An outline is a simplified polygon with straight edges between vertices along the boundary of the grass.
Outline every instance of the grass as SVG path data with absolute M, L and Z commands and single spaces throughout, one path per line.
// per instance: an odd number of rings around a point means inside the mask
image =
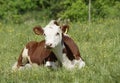
M 33 22 L 29 22 L 21 24 L 8 24 L 0 23 L 0 83 L 120 83 L 120 64 L 119 66 L 120 60 L 120 20 L 108 19 L 110 20 L 99 21 L 98 23 L 94 23 L 89 26 L 86 24 L 82 24 L 78 22 L 76 23 L 71 23 L 71 27 L 69 33 L 69 34 L 74 40 L 77 44 L 80 50 L 81 55 L 85 61 L 86 62 L 86 66 L 82 69 L 81 70 L 75 69 L 71 71 L 69 71 L 63 68 L 61 68 L 57 70 L 52 70 L 42 67 L 38 68 L 34 68 L 29 70 L 20 71 L 16 72 L 12 72 L 11 69 L 12 66 L 16 61 L 19 55 L 21 50 L 28 41 L 34 40 L 39 41 L 43 39 L 42 35 L 41 37 L 37 36 L 32 32 L 32 28 L 36 25 L 40 25 L 44 26 L 48 22 L 39 22 L 41 23 L 35 21 Z

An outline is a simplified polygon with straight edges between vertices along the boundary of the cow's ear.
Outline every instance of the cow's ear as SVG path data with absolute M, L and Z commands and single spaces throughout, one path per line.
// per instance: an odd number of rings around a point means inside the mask
M 41 26 L 37 26 L 33 28 L 34 33 L 38 35 L 43 35 L 44 31 Z
M 61 26 L 61 28 L 62 32 L 66 34 L 67 33 L 69 29 L 69 25 L 65 24 Z

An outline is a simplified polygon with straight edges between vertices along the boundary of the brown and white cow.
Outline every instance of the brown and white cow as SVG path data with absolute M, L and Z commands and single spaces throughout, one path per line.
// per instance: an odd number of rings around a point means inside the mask
M 46 26 L 44 27 L 46 28 L 34 28 L 34 32 L 37 34 L 41 35 L 42 33 L 45 37 L 45 45 L 46 49 L 50 49 L 55 55 L 59 62 L 62 63 L 63 66 L 68 69 L 71 69 L 77 66 L 79 67 L 77 68 L 81 68 L 85 66 L 85 62 L 82 59 L 80 55 L 79 50 L 77 46 L 72 39 L 68 36 L 63 34 L 61 27 L 57 24 L 55 20 L 53 20 Z
M 62 39 L 61 44 L 66 48 L 62 49 L 62 54 L 61 56 L 63 61 L 65 61 L 67 61 L 63 63 L 63 62 L 62 63 L 60 59 L 59 61 L 59 57 L 57 57 L 56 59 L 56 55 L 55 55 L 53 50 L 49 49 L 52 47 L 46 46 L 46 44 L 45 40 L 44 40 L 40 42 L 32 41 L 26 44 L 25 48 L 22 51 L 19 57 L 17 62 L 16 62 L 12 68 L 13 70 L 17 70 L 18 68 L 18 70 L 30 67 L 34 66 L 32 65 L 34 64 L 41 65 L 50 66 L 55 69 L 58 66 L 54 63 L 57 59 L 58 58 L 59 62 L 61 62 L 63 65 L 64 66 L 67 68 L 73 68 L 76 64 L 83 65 L 78 67 L 80 68 L 83 67 L 85 65 L 84 62 L 83 62 L 79 52 L 79 50 L 77 46 L 72 39 L 68 36 L 62 33 L 61 32 L 62 36 Z M 40 27 L 36 27 L 33 29 L 36 34 L 40 35 L 44 33 L 43 29 Z M 64 26 L 62 26 L 62 30 L 65 31 L 66 27 L 66 25 Z M 54 22 L 54 24 L 58 26 L 58 24 Z

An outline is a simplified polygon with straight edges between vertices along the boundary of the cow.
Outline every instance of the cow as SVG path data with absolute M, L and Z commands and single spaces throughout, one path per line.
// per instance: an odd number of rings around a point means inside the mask
M 13 66 L 12 68 L 15 72 L 15 70 L 20 70 L 26 68 L 32 67 L 34 65 L 38 66 L 39 65 L 44 65 L 48 67 L 53 67 L 51 68 L 55 69 L 59 66 L 61 66 L 61 64 L 66 67 L 68 68 L 72 68 L 74 67 L 76 63 L 78 63 L 82 66 L 79 66 L 79 68 L 83 66 L 86 64 L 83 62 L 79 52 L 79 50 L 77 46 L 71 38 L 67 35 L 66 34 L 65 32 L 68 27 L 69 29 L 69 26 L 68 25 L 64 25 L 60 27 L 62 31 L 62 38 L 61 45 L 62 43 L 65 47 L 62 52 L 62 53 L 61 57 L 65 60 L 67 61 L 65 66 L 65 63 L 61 62 L 58 57 L 57 58 L 53 50 L 50 49 L 52 48 L 46 45 L 46 40 L 43 40 L 39 42 L 33 41 L 28 42 L 20 54 L 20 55 L 17 61 Z M 44 34 L 44 33 L 43 29 L 39 26 L 35 27 L 34 26 L 33 31 L 36 33 L 34 34 L 40 35 Z M 56 26 L 60 26 L 59 25 L 55 20 L 54 23 Z M 58 63 L 56 65 L 55 63 L 58 59 Z M 68 66 L 66 66 L 67 64 L 68 61 Z M 68 55 L 65 55 L 66 54 Z M 80 62 L 82 63 L 79 63 Z
M 36 28 L 35 26 L 34 31 L 34 32 L 39 35 L 44 35 L 45 39 L 45 47 L 46 49 L 50 49 L 55 55 L 59 63 L 63 64 L 61 65 L 68 69 L 72 69 L 76 67 L 76 66 L 80 69 L 85 66 L 85 62 L 84 61 L 80 55 L 80 54 L 79 50 L 77 46 L 72 39 L 68 36 L 64 34 L 63 33 L 62 29 L 61 28 L 55 20 L 51 20 L 53 21 L 49 21 L 51 22 L 43 28 L 39 27 L 38 29 L 38 27 Z

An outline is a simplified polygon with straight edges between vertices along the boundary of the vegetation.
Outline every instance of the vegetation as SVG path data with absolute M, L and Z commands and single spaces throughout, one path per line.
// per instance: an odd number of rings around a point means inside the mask
M 41 17 L 39 14 L 39 12 L 43 12 L 45 13 L 43 14 L 49 18 L 53 18 L 53 19 L 61 17 L 62 18 L 68 18 L 72 21 L 87 21 L 88 19 L 88 6 L 89 0 L 0 0 L 0 19 L 5 21 L 10 22 L 12 21 L 16 23 L 22 23 L 26 20 L 30 20 L 28 18 L 35 16 L 31 14 L 32 15 L 23 19 L 22 16 L 28 12 L 30 13 L 34 13 L 37 15 L 35 15 L 37 19 L 41 19 L 42 14 Z M 108 1 L 110 0 L 90 0 L 92 1 L 91 4 L 92 4 L 91 11 L 92 19 L 93 21 L 97 19 L 106 18 L 116 18 L 120 17 L 120 1 L 118 0 L 114 0 Z
M 39 41 L 43 39 L 43 37 L 41 36 L 37 36 L 33 33 L 32 28 L 36 25 L 40 24 L 38 25 L 45 26 L 48 22 L 50 20 L 44 21 L 31 21 L 21 24 L 6 24 L 0 23 L 0 62 L 1 60 L 0 67 L 0 83 L 40 83 L 38 82 L 47 83 L 97 83 L 119 83 L 120 73 L 120 64 L 119 66 L 120 60 L 120 55 L 119 57 L 120 51 L 120 32 L 119 28 L 120 24 L 120 20 L 116 19 L 112 20 L 108 19 L 109 20 L 101 20 L 94 23 L 89 27 L 85 22 L 85 24 L 78 22 L 74 23 L 70 23 L 71 26 L 69 34 L 75 41 L 77 44 L 80 50 L 82 56 L 86 63 L 86 66 L 82 69 L 81 70 L 75 69 L 71 71 L 69 71 L 63 68 L 61 68 L 57 70 L 51 70 L 44 67 L 36 68 L 35 68 L 28 70 L 27 69 L 23 71 L 13 72 L 11 70 L 12 65 L 15 63 L 19 55 L 21 50 L 28 41 L 34 40 Z

